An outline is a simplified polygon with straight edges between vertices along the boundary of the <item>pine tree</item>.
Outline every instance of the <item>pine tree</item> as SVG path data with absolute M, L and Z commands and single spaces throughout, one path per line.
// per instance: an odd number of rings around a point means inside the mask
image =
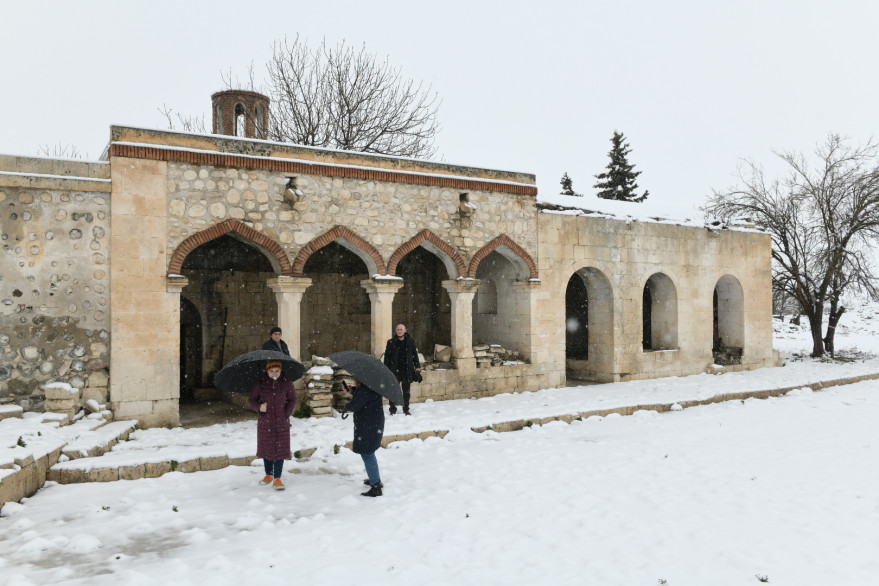
M 597 194 L 599 198 L 635 202 L 643 202 L 650 194 L 647 190 L 639 197 L 636 193 L 638 186 L 635 179 L 642 173 L 633 171 L 634 166 L 628 163 L 627 156 L 631 151 L 622 133 L 615 131 L 611 140 L 613 147 L 609 153 L 610 161 L 607 166 L 607 171 L 594 177 L 600 181 L 593 186 L 600 190 Z
M 572 187 L 572 180 L 565 171 L 562 177 L 560 183 L 562 187 L 562 191 L 561 194 L 571 196 L 580 196 L 581 194 L 575 193 Z

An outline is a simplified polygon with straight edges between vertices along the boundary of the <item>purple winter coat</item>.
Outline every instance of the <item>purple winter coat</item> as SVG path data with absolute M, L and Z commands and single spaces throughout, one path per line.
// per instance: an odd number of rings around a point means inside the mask
M 291 458 L 290 431 L 290 425 L 289 418 L 296 407 L 296 393 L 293 383 L 285 379 L 283 375 L 276 381 L 268 378 L 261 380 L 255 384 L 248 400 L 249 405 L 259 414 L 257 430 L 258 434 L 257 451 L 256 457 L 270 460 L 282 460 Z M 265 413 L 259 413 L 260 403 L 267 403 L 267 409 Z

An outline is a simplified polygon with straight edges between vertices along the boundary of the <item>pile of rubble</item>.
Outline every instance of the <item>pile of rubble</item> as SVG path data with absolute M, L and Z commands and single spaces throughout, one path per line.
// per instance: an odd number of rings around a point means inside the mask
M 499 344 L 485 344 L 472 347 L 478 368 L 484 368 L 488 367 L 499 366 L 509 362 L 520 362 L 520 353 L 517 351 L 513 351 L 505 349 Z
M 306 396 L 299 401 L 306 401 L 312 417 L 332 417 L 334 391 L 333 370 L 333 362 L 326 358 L 316 356 L 312 356 L 311 366 L 306 372 L 303 378 L 306 389 Z

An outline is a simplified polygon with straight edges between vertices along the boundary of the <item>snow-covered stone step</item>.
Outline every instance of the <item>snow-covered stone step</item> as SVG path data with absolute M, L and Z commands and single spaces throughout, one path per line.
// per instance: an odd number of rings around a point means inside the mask
M 120 441 L 125 441 L 138 424 L 138 420 L 128 420 L 108 423 L 81 435 L 75 440 L 67 444 L 62 451 L 63 455 L 72 460 L 81 458 L 101 456 L 109 451 Z
M 20 418 L 22 417 L 23 410 L 21 406 L 15 405 L 2 405 L 0 408 L 0 420 L 13 417 Z
M 62 484 L 90 482 L 108 482 L 120 480 L 134 480 L 144 478 L 155 478 L 174 471 L 186 473 L 221 469 L 231 465 L 250 466 L 256 458 L 255 455 L 237 457 L 221 456 L 205 456 L 179 460 L 171 459 L 162 459 L 161 453 L 145 462 L 129 454 L 122 453 L 118 454 L 112 453 L 103 456 L 82 458 L 59 463 L 49 469 L 47 479 Z

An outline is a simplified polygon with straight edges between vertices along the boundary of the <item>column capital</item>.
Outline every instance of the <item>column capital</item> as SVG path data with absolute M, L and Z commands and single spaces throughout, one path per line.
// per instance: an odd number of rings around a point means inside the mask
M 182 293 L 182 289 L 186 287 L 189 283 L 189 281 L 187 277 L 180 275 L 168 275 L 166 278 L 166 291 L 169 293 L 174 293 L 178 294 Z
M 482 284 L 482 280 L 469 278 L 463 279 L 445 280 L 441 281 L 442 286 L 450 293 L 475 293 L 478 288 Z
M 275 293 L 303 293 L 312 283 L 312 279 L 303 277 L 277 276 L 279 277 L 268 279 L 266 282 L 268 287 Z
M 360 285 L 370 294 L 379 293 L 391 293 L 395 294 L 398 290 L 404 286 L 404 281 L 400 278 L 394 278 L 390 279 L 386 278 L 372 278 L 360 281 Z

